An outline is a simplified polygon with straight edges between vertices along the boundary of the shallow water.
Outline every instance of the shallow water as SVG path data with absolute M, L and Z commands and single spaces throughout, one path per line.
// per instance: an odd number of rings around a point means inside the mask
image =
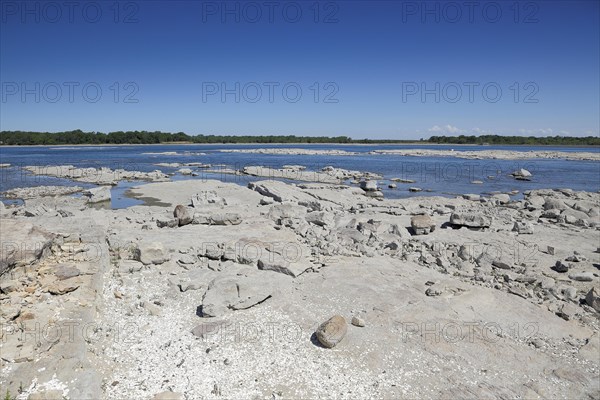
M 304 165 L 309 170 L 318 170 L 329 165 L 345 169 L 375 172 L 385 176 L 380 183 L 387 198 L 399 198 L 427 195 L 444 195 L 449 196 L 460 193 L 479 193 L 519 191 L 542 188 L 570 188 L 575 190 L 600 191 L 600 163 L 592 161 L 570 161 L 553 159 L 511 160 L 467 160 L 448 157 L 417 157 L 393 155 L 372 155 L 367 153 L 372 150 L 395 149 L 447 149 L 476 151 L 496 149 L 522 151 L 538 150 L 574 152 L 579 151 L 600 151 L 600 149 L 588 147 L 498 146 L 420 145 L 258 145 L 146 145 L 124 146 L 0 147 L 0 163 L 9 163 L 12 167 L 0 169 L 0 192 L 16 187 L 47 185 L 76 185 L 87 187 L 94 185 L 43 176 L 34 176 L 19 168 L 26 165 L 73 165 L 79 167 L 104 167 L 144 171 L 159 169 L 166 173 L 175 173 L 178 168 L 158 167 L 156 163 L 180 163 L 201 162 L 207 164 L 223 164 L 230 168 L 238 169 L 252 164 L 277 168 L 287 164 Z M 340 150 L 352 151 L 360 154 L 345 156 L 315 155 L 280 155 L 233 153 L 220 153 L 222 149 L 274 148 L 274 147 Z M 265 178 L 208 173 L 199 168 L 197 177 L 174 175 L 172 179 L 217 179 L 242 185 Z M 124 194 L 130 187 L 140 185 L 144 182 L 121 182 L 113 191 L 112 208 L 120 208 L 143 203 Z M 533 173 L 533 181 L 516 181 L 507 174 L 522 167 Z M 388 189 L 389 178 L 415 179 L 415 184 L 397 183 L 398 189 Z M 412 193 L 407 189 L 413 186 L 423 188 L 424 192 Z M 471 184 L 478 179 L 484 184 Z

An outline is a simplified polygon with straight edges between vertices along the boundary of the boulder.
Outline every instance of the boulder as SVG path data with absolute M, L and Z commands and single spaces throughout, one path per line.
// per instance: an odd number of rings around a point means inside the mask
M 192 175 L 193 171 L 189 168 L 182 168 L 178 170 L 179 173 L 183 175 Z
M 450 224 L 457 226 L 465 226 L 471 228 L 486 228 L 491 226 L 492 221 L 492 217 L 477 213 L 452 213 L 450 219 Z
M 112 200 L 111 199 L 111 194 L 110 187 L 106 186 L 103 186 L 91 189 L 90 189 L 83 192 L 82 194 L 88 198 L 88 203 L 98 203 Z
M 415 187 L 410 187 L 408 190 L 411 192 L 421 192 L 422 190 L 421 188 Z
M 315 333 L 318 340 L 320 344 L 327 348 L 332 348 L 336 346 L 343 339 L 346 334 L 347 330 L 347 324 L 343 316 L 335 315 L 328 320 L 321 324 L 317 329 Z
M 514 223 L 512 230 L 517 232 L 520 234 L 533 234 L 534 232 L 533 224 L 529 222 L 523 221 L 518 221 Z
M 177 205 L 174 210 L 173 214 L 175 218 L 177 218 L 179 226 L 183 226 L 189 224 L 193 221 L 193 215 L 188 208 L 182 205 Z
M 416 236 L 417 235 L 425 235 L 435 230 L 436 225 L 432 218 L 428 215 L 418 215 L 411 218 L 411 226 Z

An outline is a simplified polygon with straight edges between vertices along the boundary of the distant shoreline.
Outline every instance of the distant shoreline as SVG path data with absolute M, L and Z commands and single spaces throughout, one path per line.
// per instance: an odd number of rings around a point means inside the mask
M 225 145 L 230 146 L 260 145 L 265 146 L 317 146 L 324 145 L 347 146 L 372 146 L 376 145 L 397 146 L 442 146 L 449 147 L 454 146 L 477 147 L 485 148 L 489 147 L 500 146 L 527 147 L 560 147 L 571 148 L 575 147 L 586 148 L 596 148 L 600 149 L 597 145 L 587 145 L 583 144 L 579 145 L 541 144 L 492 144 L 488 145 L 472 144 L 446 143 L 437 143 L 414 141 L 416 142 L 396 143 L 377 142 L 369 143 L 337 143 L 333 142 L 329 143 L 264 143 L 260 142 L 246 143 L 204 143 L 182 142 L 173 142 L 146 144 L 114 144 L 110 143 L 102 144 L 66 144 L 44 145 L 6 145 L 0 144 L 0 148 L 34 147 L 47 147 L 51 148 L 62 147 L 119 147 L 142 146 L 165 146 L 180 145 L 203 146 L 221 146 Z

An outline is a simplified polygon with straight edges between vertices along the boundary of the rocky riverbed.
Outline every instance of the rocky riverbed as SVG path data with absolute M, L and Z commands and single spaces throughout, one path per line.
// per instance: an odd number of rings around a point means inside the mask
M 94 199 L 105 199 L 107 193 L 93 190 L 78 199 L 47 187 L 48 197 L 29 192 L 22 206 L 0 206 L 0 324 L 0 389 L 22 399 L 64 398 L 73 399 L 320 398 L 599 398 L 600 194 L 567 190 L 538 190 L 525 192 L 522 200 L 513 200 L 509 195 L 412 198 L 392 201 L 376 195 L 377 183 L 371 180 L 353 187 L 327 181 L 290 184 L 258 177 L 246 187 L 212 180 L 149 183 L 132 188 L 131 195 L 163 206 L 145 205 L 116 210 L 98 207 Z M 320 171 L 330 178 L 335 171 Z M 76 181 L 79 173 L 68 173 Z
M 544 151 L 537 150 L 525 151 L 501 150 L 487 150 L 483 149 L 470 151 L 460 151 L 452 149 L 443 150 L 429 149 L 394 149 L 390 150 L 376 150 L 370 151 L 366 154 L 381 155 L 398 155 L 420 157 L 418 156 L 429 157 L 435 156 L 454 157 L 464 159 L 492 159 L 515 160 L 537 159 L 541 158 L 546 159 L 557 159 L 591 161 L 600 161 L 600 152 L 596 151 L 584 152 Z M 345 156 L 358 155 L 362 153 L 358 152 L 341 150 L 326 150 L 294 148 L 256 148 L 252 149 L 232 149 L 220 150 L 221 152 L 234 153 L 266 154 L 281 155 L 314 155 Z

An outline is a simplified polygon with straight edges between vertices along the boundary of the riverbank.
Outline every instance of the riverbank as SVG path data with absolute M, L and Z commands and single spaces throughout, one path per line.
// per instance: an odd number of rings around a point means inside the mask
M 599 341 L 600 194 L 565 190 L 528 190 L 520 201 L 503 194 L 490 196 L 466 195 L 455 198 L 427 197 L 393 200 L 370 196 L 372 188 L 310 182 L 291 184 L 258 178 L 247 187 L 214 180 L 149 183 L 130 189 L 133 197 L 154 200 L 157 205 L 115 210 L 90 205 L 87 199 L 64 196 L 28 198 L 22 206 L 0 209 L 2 249 L 10 243 L 21 243 L 14 251 L 2 253 L 0 287 L 2 334 L 0 387 L 25 399 L 33 393 L 48 392 L 68 398 L 146 399 L 179 398 L 296 398 L 557 397 L 570 398 L 595 397 L 600 390 L 597 382 Z M 337 314 L 346 321 L 327 338 L 316 334 L 320 324 Z M 32 332 L 49 326 L 39 342 L 22 332 Z

